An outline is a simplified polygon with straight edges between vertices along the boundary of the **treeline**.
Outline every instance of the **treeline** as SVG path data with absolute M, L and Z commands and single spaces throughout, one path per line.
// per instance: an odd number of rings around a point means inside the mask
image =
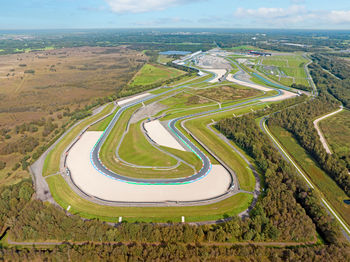
M 318 89 L 325 92 L 329 92 L 331 94 L 336 98 L 343 103 L 344 106 L 350 108 L 350 66 L 346 65 L 344 61 L 337 59 L 336 62 L 330 62 L 323 56 L 315 56 L 315 55 L 311 57 L 318 63 L 313 63 L 309 65 L 310 73 Z M 340 79 L 337 78 L 322 69 L 322 67 L 329 64 L 334 65 L 331 67 L 324 67 L 328 70 L 333 74 L 339 77 Z
M 23 209 L 25 205 L 29 202 L 34 191 L 32 187 L 31 181 L 25 180 L 17 184 L 0 188 L 0 236 L 5 228 L 9 226 L 13 226 L 17 218 Z
M 313 90 L 312 87 L 303 85 L 304 84 L 296 84 L 294 83 L 290 86 L 293 88 L 302 90 L 307 91 L 311 91 Z
M 273 115 L 269 118 L 268 123 L 270 125 L 280 126 L 292 133 L 303 148 L 305 148 L 320 165 L 336 182 L 345 192 L 350 197 L 350 176 L 347 168 L 344 162 L 339 160 L 336 155 L 327 154 L 313 125 L 313 120 L 320 116 L 334 111 L 339 108 L 339 103 L 337 102 L 328 95 L 320 94 L 318 97 L 296 107 L 284 110 Z
M 286 217 L 291 216 L 288 222 L 289 223 L 282 225 L 287 228 L 303 225 L 307 228 L 309 227 L 309 219 L 301 219 L 300 216 L 305 211 L 315 224 L 321 236 L 329 243 L 338 243 L 342 238 L 339 229 L 332 219 L 331 220 L 326 211 L 315 194 L 313 190 L 309 189 L 296 173 L 294 169 L 282 158 L 280 154 L 272 145 L 266 134 L 261 132 L 255 122 L 253 116 L 243 116 L 245 117 L 225 119 L 219 121 L 216 126 L 225 136 L 232 140 L 253 158 L 263 174 L 266 182 L 266 188 L 265 195 L 262 200 L 262 205 L 267 217 L 272 221 L 277 221 L 283 224 L 283 220 L 276 219 L 279 213 L 285 214 Z
M 321 66 L 321 67 L 327 70 L 342 80 L 349 78 L 350 78 L 350 66 L 343 60 L 333 56 L 334 57 L 327 56 L 323 54 L 317 53 L 312 55 L 311 56 L 312 60 Z
M 200 71 L 198 69 L 186 66 L 176 64 L 170 61 L 170 62 L 167 63 L 167 66 L 175 68 L 179 70 L 180 70 L 190 73 L 196 74 Z
M 289 192 L 285 193 L 279 192 L 279 197 L 283 197 L 286 206 L 290 206 L 286 210 L 278 207 L 282 204 L 268 201 L 272 205 L 268 215 L 262 207 L 265 203 L 258 204 L 247 220 L 242 220 L 236 217 L 229 221 L 218 225 L 209 225 L 197 226 L 185 224 L 174 224 L 164 225 L 145 223 L 123 223 L 115 227 L 109 225 L 95 220 L 83 220 L 78 216 L 67 216 L 63 211 L 52 206 L 48 206 L 39 201 L 33 200 L 26 206 L 22 213 L 16 220 L 10 232 L 10 236 L 12 240 L 21 241 L 39 241 L 56 240 L 83 241 L 128 242 L 132 241 L 155 242 L 174 242 L 179 243 L 212 242 L 263 241 L 315 241 L 315 227 L 300 205 L 296 205 L 294 199 Z
M 256 245 L 236 246 L 230 246 L 191 244 L 186 245 L 173 243 L 145 244 L 146 243 L 114 244 L 106 244 L 87 243 L 80 245 L 73 245 L 67 244 L 48 249 L 32 247 L 23 249 L 11 248 L 5 248 L 0 250 L 0 258 L 6 261 L 272 261 L 276 262 L 289 261 L 303 261 L 308 262 L 314 261 L 327 262 L 332 261 L 345 262 L 350 260 L 347 247 L 342 246 L 327 246 L 323 245 L 317 246 L 285 247 L 278 248 L 274 247 L 264 247 Z

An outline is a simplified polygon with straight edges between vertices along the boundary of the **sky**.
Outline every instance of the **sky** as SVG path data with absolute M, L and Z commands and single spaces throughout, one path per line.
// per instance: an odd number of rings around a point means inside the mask
M 237 28 L 258 28 L 307 29 L 350 29 L 350 0 L 253 0 L 125 0 L 0 0 L 0 29 L 51 29 L 114 28 Z

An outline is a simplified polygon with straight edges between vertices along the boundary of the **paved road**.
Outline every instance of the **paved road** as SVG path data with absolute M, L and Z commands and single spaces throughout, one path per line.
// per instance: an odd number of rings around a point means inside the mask
M 317 131 L 318 134 L 320 138 L 320 140 L 323 146 L 328 154 L 332 154 L 332 153 L 322 132 L 318 125 L 318 122 L 322 120 L 338 113 L 342 111 L 343 109 L 343 107 L 341 107 L 341 108 L 333 112 L 323 116 L 313 121 L 314 126 Z

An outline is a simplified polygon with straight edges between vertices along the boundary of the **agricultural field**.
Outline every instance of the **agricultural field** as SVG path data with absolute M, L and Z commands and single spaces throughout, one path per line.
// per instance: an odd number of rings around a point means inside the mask
M 82 47 L 80 48 L 69 48 L 52 50 L 48 48 L 44 51 L 33 51 L 25 53 L 1 56 L 0 73 L 0 182 L 4 184 L 15 183 L 28 176 L 27 166 L 42 153 L 44 149 L 75 121 L 90 115 L 94 107 L 107 101 L 121 89 L 128 82 L 148 58 L 143 54 L 123 47 L 110 48 L 94 47 Z
M 134 77 L 130 82 L 130 86 L 149 85 L 163 82 L 163 81 L 177 77 L 185 74 L 185 72 L 172 68 L 160 65 L 146 64 L 141 68 L 141 69 Z
M 309 85 L 306 74 L 304 70 L 304 65 L 309 61 L 302 56 L 302 55 L 297 54 L 292 55 L 275 55 L 268 57 L 261 57 L 257 65 L 257 69 L 272 79 L 282 84 L 290 87 L 293 83 L 297 84 L 301 84 L 306 86 L 310 86 Z
M 350 110 L 344 110 L 343 111 L 335 115 L 325 119 L 319 122 L 319 125 L 323 132 L 328 144 L 330 145 L 332 152 L 337 154 L 343 159 L 348 159 L 350 162 Z

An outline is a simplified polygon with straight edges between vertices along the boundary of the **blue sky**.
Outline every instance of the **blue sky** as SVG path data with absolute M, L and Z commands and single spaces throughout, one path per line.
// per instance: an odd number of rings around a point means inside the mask
M 350 29 L 350 0 L 337 0 L 333 1 L 325 0 L 220 0 L 0 0 L 0 29 L 40 29 L 89 28 L 119 28 L 160 27 L 192 27 L 215 28 L 219 27 L 230 28 L 290 28 L 313 29 Z

